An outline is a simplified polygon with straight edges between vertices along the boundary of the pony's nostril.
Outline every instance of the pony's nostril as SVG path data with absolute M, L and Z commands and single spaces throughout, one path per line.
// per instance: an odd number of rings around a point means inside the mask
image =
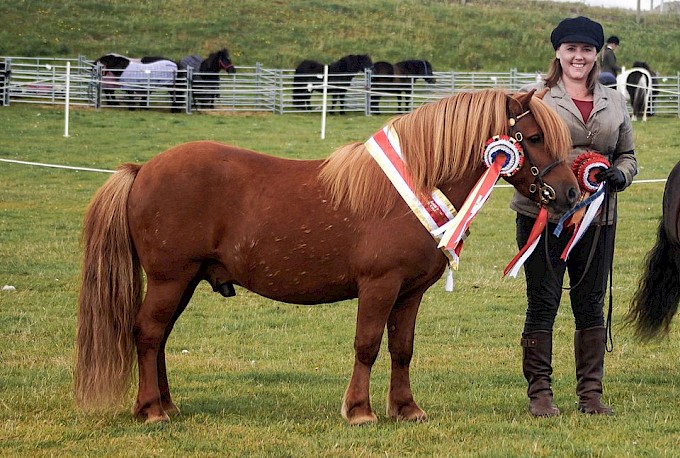
M 575 187 L 571 187 L 568 191 L 567 195 L 569 203 L 574 204 L 575 204 L 579 197 L 579 193 Z

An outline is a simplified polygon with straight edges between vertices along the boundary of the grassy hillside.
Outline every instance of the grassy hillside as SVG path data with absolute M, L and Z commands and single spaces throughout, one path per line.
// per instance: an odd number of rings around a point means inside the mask
M 467 0 L 463 6 L 459 0 L 242 0 L 230 2 L 219 0 L 194 1 L 190 0 L 64 0 L 49 2 L 34 0 L 0 1 L 0 55 L 41 56 L 74 56 L 81 54 L 93 59 L 110 51 L 136 56 L 163 55 L 175 59 L 194 53 L 205 55 L 224 46 L 228 47 L 236 65 L 252 65 L 258 62 L 270 68 L 293 68 L 304 57 L 329 62 L 349 53 L 368 53 L 376 60 L 429 59 L 436 70 L 471 70 L 505 71 L 513 67 L 523 71 L 544 70 L 552 55 L 549 40 L 550 31 L 561 18 L 583 14 L 602 22 L 607 34 L 617 34 L 623 40 L 618 55 L 621 64 L 630 66 L 634 60 L 645 60 L 663 74 L 675 74 L 680 68 L 680 15 L 645 14 L 639 24 L 634 11 L 590 7 L 577 3 L 560 3 L 532 0 Z

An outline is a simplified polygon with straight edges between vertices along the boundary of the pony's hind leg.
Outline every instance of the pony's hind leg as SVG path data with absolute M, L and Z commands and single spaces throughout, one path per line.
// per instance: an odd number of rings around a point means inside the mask
M 417 421 L 425 421 L 427 417 L 426 413 L 417 405 L 413 397 L 410 384 L 410 364 L 413 353 L 413 346 L 416 318 L 421 300 L 423 294 L 416 294 L 404 299 L 400 299 L 395 305 L 391 312 L 387 322 L 388 336 L 388 346 L 391 357 L 391 375 L 387 403 L 387 415 L 394 420 Z
M 169 390 L 165 368 L 164 346 L 174 322 L 181 312 L 187 291 L 194 291 L 187 286 L 192 283 L 192 279 L 197 272 L 197 267 L 195 273 L 187 279 L 159 280 L 149 277 L 146 296 L 135 318 L 134 334 L 137 351 L 139 374 L 139 383 L 137 399 L 133 408 L 133 413 L 136 417 L 149 423 L 168 421 L 169 417 L 163 406 L 161 391 L 161 384 L 165 392 L 166 404 L 172 411 L 173 404 L 169 397 Z
M 166 328 L 162 342 L 159 351 L 157 360 L 158 382 L 162 409 L 170 416 L 179 415 L 180 411 L 172 400 L 167 376 L 167 372 L 165 356 L 165 350 L 167 341 L 176 321 L 187 306 L 201 278 L 196 278 L 186 288 L 183 295 L 170 323 Z

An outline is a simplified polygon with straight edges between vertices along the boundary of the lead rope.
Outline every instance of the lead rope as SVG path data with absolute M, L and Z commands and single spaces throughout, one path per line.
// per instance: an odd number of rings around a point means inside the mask
M 605 350 L 611 353 L 614 348 L 612 329 L 613 303 L 613 265 L 615 246 L 613 242 L 609 259 L 609 304 L 605 326 L 606 330 L 605 341 Z M 611 238 L 615 237 L 617 218 L 617 193 L 614 193 L 614 210 L 613 221 L 611 227 Z M 610 204 L 609 196 L 610 190 L 607 184 L 605 191 L 605 215 L 608 216 Z M 605 224 L 605 246 L 608 246 L 609 227 Z

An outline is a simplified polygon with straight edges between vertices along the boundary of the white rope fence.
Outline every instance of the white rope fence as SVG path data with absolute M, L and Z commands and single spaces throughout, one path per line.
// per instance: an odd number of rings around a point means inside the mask
M 116 172 L 116 170 L 103 169 L 83 167 L 71 166 L 65 165 L 34 162 L 17 160 L 12 159 L 0 158 L 0 162 L 11 163 L 32 166 L 80 171 L 104 173 L 109 173 L 111 174 Z M 665 179 L 656 179 L 634 180 L 631 184 L 641 184 L 664 183 L 668 180 L 664 178 Z M 510 188 L 513 186 L 509 184 L 496 184 L 495 187 L 500 188 Z

